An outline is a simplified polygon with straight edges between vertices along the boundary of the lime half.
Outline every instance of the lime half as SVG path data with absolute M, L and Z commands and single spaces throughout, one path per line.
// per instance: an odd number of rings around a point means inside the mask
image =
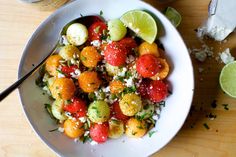
M 122 16 L 120 19 L 127 27 L 133 31 L 141 38 L 151 44 L 152 43 L 153 43 L 156 38 L 158 29 L 157 28 L 156 22 L 152 16 L 146 12 L 141 10 L 131 10 L 133 11 L 129 11 L 122 15 Z
M 221 87 L 224 92 L 230 96 L 236 98 L 236 61 L 235 61 L 233 62 L 232 62 L 224 66 L 221 72 L 219 80 L 220 84 Z
M 182 20 L 182 18 L 179 12 L 175 9 L 171 7 L 167 7 L 167 8 L 164 14 L 165 14 L 165 15 L 171 22 L 175 27 L 178 27 Z

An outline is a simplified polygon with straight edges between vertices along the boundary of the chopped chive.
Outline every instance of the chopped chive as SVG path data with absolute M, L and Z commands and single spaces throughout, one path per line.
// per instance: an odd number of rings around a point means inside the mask
M 229 110 L 228 105 L 229 104 L 222 104 L 222 107 L 223 105 L 225 110 Z
M 203 125 L 208 131 L 210 129 L 207 123 L 204 123 Z
M 103 15 L 103 11 L 101 9 L 99 14 L 100 14 L 101 17 Z
M 155 131 L 149 131 L 148 133 L 149 137 L 152 137 L 153 134 L 157 132 Z
M 49 130 L 49 132 L 53 132 L 58 130 L 58 128 L 54 128 L 56 129 Z

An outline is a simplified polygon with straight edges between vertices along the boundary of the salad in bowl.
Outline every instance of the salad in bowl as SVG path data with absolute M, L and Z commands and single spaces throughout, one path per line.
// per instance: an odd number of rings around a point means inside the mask
M 60 156 L 111 156 L 115 157 L 126 156 L 147 156 L 159 150 L 173 138 L 183 125 L 189 111 L 192 99 L 194 85 L 192 64 L 186 47 L 179 33 L 167 18 L 156 9 L 143 1 L 131 0 L 118 0 L 114 1 L 106 0 L 79 0 L 64 6 L 47 18 L 37 29 L 33 34 L 26 46 L 22 57 L 19 69 L 19 78 L 29 71 L 49 53 L 57 43 L 61 30 L 69 23 L 68 28 L 63 31 L 60 42 L 54 53 L 46 62 L 39 72 L 32 75 L 19 87 L 19 93 L 23 109 L 33 129 L 42 140 L 56 153 Z M 80 21 L 70 22 L 81 17 L 92 16 L 102 13 L 97 18 L 89 20 L 89 24 Z
M 166 79 L 170 70 L 170 67 L 165 57 L 165 53 L 163 47 L 156 37 L 158 28 L 156 22 L 150 14 L 141 10 L 131 10 L 122 15 L 121 18 L 113 19 L 105 21 L 98 17 L 88 18 L 90 25 L 86 25 L 76 22 L 70 24 L 67 28 L 57 49 L 55 54 L 51 55 L 41 69 L 41 75 L 35 82 L 46 91 L 53 100 L 51 104 L 46 104 L 46 108 L 51 117 L 57 120 L 59 124 L 59 131 L 63 132 L 67 136 L 74 139 L 78 139 L 84 142 L 89 141 L 94 144 L 106 142 L 110 138 L 119 138 L 124 134 L 129 137 L 134 138 L 140 138 L 149 133 L 155 125 L 159 115 L 160 105 L 164 104 L 166 99 L 170 92 L 169 85 Z M 151 32 L 147 32 L 146 28 L 152 28 Z M 142 20 L 148 21 L 145 25 Z

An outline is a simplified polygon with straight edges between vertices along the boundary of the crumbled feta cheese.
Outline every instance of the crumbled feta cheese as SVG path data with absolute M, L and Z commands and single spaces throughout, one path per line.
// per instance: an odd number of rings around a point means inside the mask
M 131 77 L 127 79 L 125 79 L 124 78 L 125 84 L 127 87 L 131 87 L 134 86 L 134 82 L 132 77 Z
M 87 119 L 85 118 L 87 117 L 80 117 L 79 120 L 83 123 L 85 123 Z
M 108 85 L 106 88 L 102 88 L 102 90 L 105 94 L 106 93 L 110 92 L 110 87 Z
M 64 78 L 65 76 L 65 75 L 59 72 L 58 73 L 58 78 Z
M 61 38 L 60 44 L 61 43 L 65 45 L 69 45 L 71 43 L 69 43 L 67 38 L 66 35 L 62 35 Z
M 152 117 L 154 120 L 158 120 L 159 119 L 157 115 L 153 115 Z
M 227 28 L 227 27 L 216 26 L 212 28 L 207 34 L 213 38 L 218 41 L 221 41 L 225 39 L 232 31 L 232 30 Z
M 99 144 L 95 141 L 91 141 L 90 144 L 92 145 L 96 145 Z
M 204 62 L 205 61 L 207 57 L 207 53 L 203 50 L 200 50 L 194 54 L 196 59 L 201 62 Z
M 220 57 L 223 63 L 227 64 L 234 61 L 234 57 L 232 55 L 231 57 L 230 49 L 228 48 L 226 49 L 221 53 L 220 52 Z
M 71 113 L 66 111 L 65 114 L 69 119 L 73 118 L 71 114 Z
M 116 74 L 119 76 L 124 77 L 127 70 L 128 69 L 124 67 Z
M 51 93 L 48 87 L 46 86 L 45 86 L 41 89 L 45 91 L 46 91 L 48 95 L 51 95 Z
M 64 128 L 60 127 L 58 129 L 59 132 L 63 133 L 64 132 Z
M 76 78 L 78 78 L 80 76 L 81 72 L 79 69 L 76 69 L 74 72 L 70 73 L 71 77 Z
M 100 47 L 101 46 L 101 42 L 98 40 L 94 40 L 90 43 L 95 47 Z
M 85 131 L 84 136 L 90 135 L 89 134 L 90 132 L 89 131 Z
M 71 64 L 75 64 L 76 62 L 77 61 L 73 58 L 70 60 Z

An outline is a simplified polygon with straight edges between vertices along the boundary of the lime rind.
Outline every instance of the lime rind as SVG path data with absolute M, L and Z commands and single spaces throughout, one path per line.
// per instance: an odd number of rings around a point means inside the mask
M 222 90 L 227 94 L 232 97 L 235 98 L 236 98 L 236 61 L 235 61 L 233 62 L 232 62 L 224 66 L 220 74 L 219 82 Z
M 171 7 L 167 7 L 166 12 L 165 10 L 165 15 L 175 27 L 178 27 L 180 24 L 182 20 L 182 18 L 179 12 L 175 9 Z
M 120 19 L 125 25 L 126 26 L 137 34 L 137 36 L 138 36 L 149 43 L 153 43 L 155 41 L 157 34 L 158 30 L 156 22 L 152 16 L 146 12 L 141 10 L 131 10 L 122 15 Z

